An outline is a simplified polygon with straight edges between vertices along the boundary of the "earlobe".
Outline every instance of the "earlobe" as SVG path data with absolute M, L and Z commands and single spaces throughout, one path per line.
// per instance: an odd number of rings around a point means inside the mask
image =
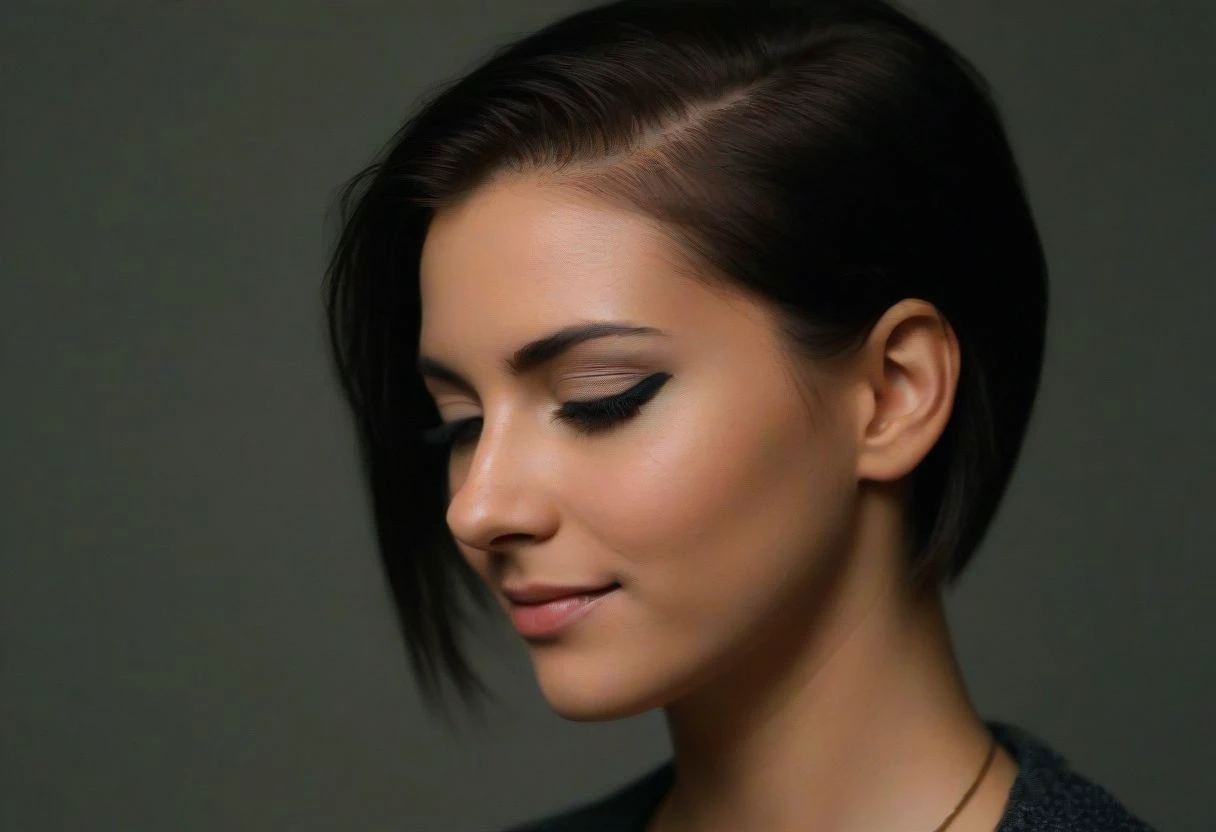
M 959 350 L 956 336 L 946 319 L 930 304 L 917 300 L 904 300 L 892 307 L 874 327 L 866 346 L 865 369 L 872 414 L 863 426 L 858 464 L 858 479 L 896 481 L 910 474 L 937 442 L 949 420 L 958 378 Z

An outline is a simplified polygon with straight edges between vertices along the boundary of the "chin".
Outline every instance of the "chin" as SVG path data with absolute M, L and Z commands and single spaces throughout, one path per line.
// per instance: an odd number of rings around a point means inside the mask
M 603 664 L 592 666 L 590 662 L 574 660 L 571 656 L 534 656 L 534 665 L 538 684 L 544 698 L 552 710 L 565 719 L 581 722 L 609 721 L 634 716 L 666 704 L 657 680 L 625 676 L 611 666 Z

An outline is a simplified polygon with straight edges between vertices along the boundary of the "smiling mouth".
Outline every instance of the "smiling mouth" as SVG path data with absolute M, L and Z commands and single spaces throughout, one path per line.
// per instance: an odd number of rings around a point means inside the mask
M 591 612 L 604 600 L 621 587 L 618 582 L 602 589 L 569 594 L 548 600 L 526 603 L 512 601 L 510 605 L 510 617 L 517 630 L 526 637 L 545 637 L 554 636 Z

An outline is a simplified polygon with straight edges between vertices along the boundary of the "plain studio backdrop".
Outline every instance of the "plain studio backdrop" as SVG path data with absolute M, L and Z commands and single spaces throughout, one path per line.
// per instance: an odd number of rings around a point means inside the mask
M 3 195 L 0 314 L 4 377 L 0 593 L 0 827 L 4 830 L 389 830 L 471 832 L 501 827 L 604 792 L 669 755 L 660 711 L 613 723 L 571 724 L 548 712 L 521 644 L 503 617 L 469 644 L 480 667 L 508 703 L 479 728 L 452 733 L 420 707 L 380 572 L 349 419 L 330 374 L 322 333 L 319 281 L 336 232 L 336 187 L 371 159 L 426 90 L 467 70 L 492 47 L 581 6 L 556 0 L 408 2 L 6 2 L 0 16 Z M 1148 821 L 1172 832 L 1210 830 L 1216 680 L 1213 546 L 1214 396 L 1213 96 L 1216 22 L 1211 2 L 919 0 L 909 7 L 970 57 L 991 81 L 1027 182 L 1051 268 L 1051 312 L 1044 380 L 1022 459 L 1000 516 L 948 606 L 964 669 L 983 716 L 1016 722 L 1041 735 Z

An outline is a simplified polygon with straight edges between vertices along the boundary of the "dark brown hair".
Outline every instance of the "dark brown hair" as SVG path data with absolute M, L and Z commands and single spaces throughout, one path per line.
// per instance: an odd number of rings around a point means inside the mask
M 382 558 L 414 670 L 431 705 L 441 702 L 439 684 L 445 671 L 467 702 L 474 690 L 489 694 L 462 651 L 462 589 L 484 611 L 493 598 L 461 556 L 446 524 L 448 458 L 419 438 L 439 417 L 416 370 L 421 310 L 418 281 L 420 253 L 431 215 L 503 172 L 538 172 L 649 215 L 701 267 L 706 280 L 726 281 L 772 304 L 792 347 L 810 358 L 841 355 L 861 344 L 884 310 L 905 297 L 926 299 L 948 319 L 959 338 L 962 361 L 954 408 L 943 436 L 912 474 L 913 572 L 949 584 L 962 573 L 989 528 L 1018 456 L 1039 382 L 1047 311 L 1046 264 L 1018 170 L 988 87 L 968 61 L 907 13 L 878 0 L 796 0 L 788 1 L 622 0 L 573 14 L 494 52 L 476 69 L 429 96 L 375 161 L 345 185 L 341 200 L 343 227 L 326 276 L 325 297 L 336 370 L 353 412 Z

